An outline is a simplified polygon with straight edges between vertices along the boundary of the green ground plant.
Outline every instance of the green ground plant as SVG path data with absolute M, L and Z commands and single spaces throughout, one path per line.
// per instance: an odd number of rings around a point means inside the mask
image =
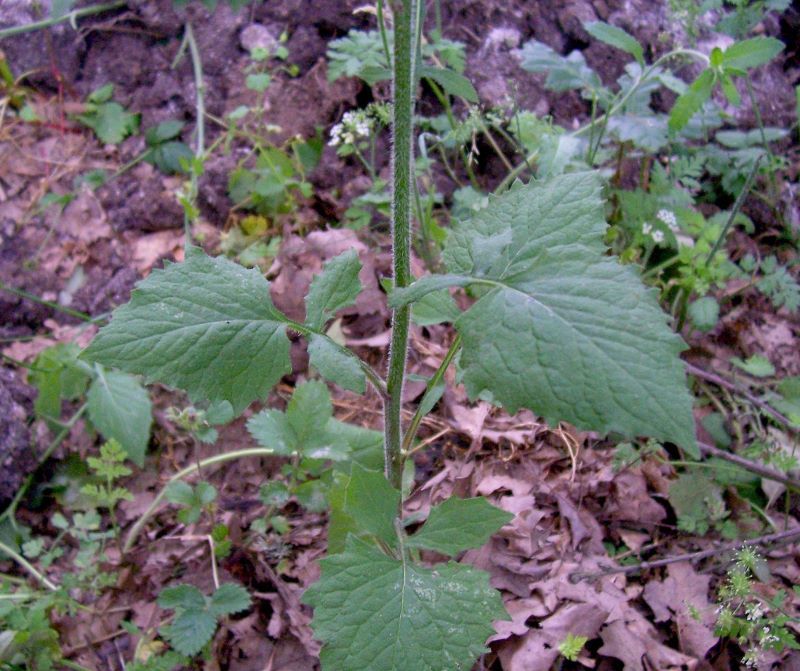
M 330 556 L 322 561 L 322 578 L 303 597 L 315 609 L 314 630 L 323 643 L 322 664 L 328 670 L 468 668 L 481 652 L 493 620 L 506 618 L 498 593 L 489 587 L 487 573 L 452 561 L 430 567 L 419 561 L 422 549 L 453 557 L 482 543 L 512 517 L 482 499 L 450 499 L 432 509 L 426 522 L 416 530 L 402 515 L 403 474 L 410 465 L 420 419 L 431 408 L 424 398 L 408 427 L 401 420 L 411 306 L 443 296 L 453 287 L 469 287 L 479 299 L 467 311 L 452 316 L 458 334 L 439 370 L 429 381 L 427 396 L 440 393 L 444 371 L 456 359 L 470 397 L 490 398 L 511 412 L 529 406 L 552 421 L 564 419 L 580 427 L 626 435 L 648 434 L 676 443 L 693 456 L 699 456 L 692 429 L 691 403 L 678 353 L 684 346 L 669 329 L 652 292 L 643 286 L 634 271 L 605 256 L 602 182 L 594 172 L 578 172 L 528 184 L 516 183 L 454 229 L 443 248 L 447 273 L 414 279 L 410 273 L 410 225 L 413 206 L 413 111 L 417 77 L 427 75 L 414 65 L 421 7 L 409 0 L 394 6 L 392 228 L 393 232 L 392 345 L 386 378 L 325 335 L 325 325 L 360 293 L 358 256 L 350 251 L 328 262 L 311 284 L 303 324 L 290 320 L 271 304 L 268 284 L 261 274 L 189 247 L 185 261 L 155 272 L 138 285 L 129 304 L 119 308 L 82 356 L 187 390 L 191 401 L 228 402 L 237 416 L 253 401 L 263 399 L 289 367 L 287 330 L 306 337 L 312 366 L 328 381 L 362 393 L 368 381 L 384 400 L 383 473 L 360 464 L 346 430 L 332 418 L 328 390 L 320 381 L 298 386 L 286 414 L 265 409 L 247 423 L 252 436 L 271 453 L 349 462 L 330 486 L 331 517 Z M 576 359 L 585 362 L 582 371 L 573 369 Z

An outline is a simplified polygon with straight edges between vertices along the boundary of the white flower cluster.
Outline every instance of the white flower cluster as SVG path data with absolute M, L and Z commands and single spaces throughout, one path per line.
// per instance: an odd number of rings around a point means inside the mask
M 665 238 L 663 231 L 659 230 L 654 230 L 652 224 L 645 222 L 642 226 L 642 232 L 644 235 L 652 237 L 655 243 L 659 244 L 663 242 Z
M 336 147 L 343 144 L 354 145 L 359 138 L 368 138 L 374 125 L 374 120 L 369 117 L 366 110 L 353 110 L 345 113 L 341 122 L 336 124 L 331 128 L 330 135 L 329 146 Z
M 671 230 L 676 233 L 680 231 L 676 216 L 672 211 L 665 209 L 661 209 L 656 213 L 656 218 L 666 225 Z

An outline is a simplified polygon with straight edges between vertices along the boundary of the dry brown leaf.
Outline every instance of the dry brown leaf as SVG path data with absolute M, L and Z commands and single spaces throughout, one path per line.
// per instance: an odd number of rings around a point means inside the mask
M 663 622 L 671 619 L 675 621 L 682 650 L 702 660 L 718 639 L 713 633 L 715 620 L 714 607 L 707 597 L 711 577 L 698 574 L 689 562 L 682 562 L 669 565 L 667 578 L 662 581 L 650 580 L 644 588 L 644 599 L 654 612 L 656 622 Z M 700 615 L 700 621 L 693 619 L 690 609 L 694 609 Z

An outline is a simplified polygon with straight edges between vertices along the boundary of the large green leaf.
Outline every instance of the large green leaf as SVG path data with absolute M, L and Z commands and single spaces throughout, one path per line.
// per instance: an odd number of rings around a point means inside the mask
M 400 492 L 392 487 L 382 472 L 368 470 L 358 464 L 354 464 L 349 475 L 337 473 L 330 493 L 331 511 L 328 545 L 329 553 L 343 552 L 348 534 L 361 535 L 367 534 L 376 537 L 392 548 L 397 542 L 394 520 L 397 516 L 400 502 Z
M 478 656 L 487 650 L 482 643 L 493 631 L 491 621 L 507 618 L 499 593 L 490 587 L 488 574 L 475 568 L 451 562 L 428 569 L 404 559 L 395 559 L 350 535 L 345 552 L 321 560 L 322 578 L 305 592 L 303 600 L 315 609 L 312 625 L 316 636 L 324 644 L 320 657 L 324 671 L 468 671 Z
M 96 376 L 89 389 L 87 396 L 89 419 L 106 439 L 116 439 L 133 462 L 142 468 L 149 439 L 152 420 L 151 401 L 146 390 L 135 377 L 122 372 L 104 371 L 100 366 L 96 366 Z
M 313 329 L 318 330 L 339 310 L 354 303 L 362 288 L 359 278 L 361 267 L 357 252 L 351 249 L 332 259 L 325 264 L 321 273 L 313 279 L 306 300 L 306 325 Z
M 464 342 L 460 362 L 469 397 L 489 397 L 513 412 L 526 406 L 552 422 L 564 420 L 584 429 L 628 435 L 647 435 L 678 443 L 697 457 L 690 397 L 686 388 L 684 367 L 678 355 L 686 346 L 668 327 L 653 290 L 644 286 L 635 270 L 608 257 L 602 240 L 605 224 L 600 180 L 596 173 L 578 173 L 517 187 L 490 202 L 490 206 L 453 230 L 444 253 L 452 285 L 477 284 L 486 287 L 481 298 L 455 322 Z M 432 276 L 392 295 L 392 304 L 397 305 L 419 297 L 429 282 L 431 290 L 442 288 L 442 279 Z
M 163 270 L 156 270 L 135 289 L 129 303 L 115 310 L 110 324 L 102 329 L 82 356 L 115 367 L 186 390 L 192 400 L 229 401 L 238 415 L 252 400 L 264 398 L 275 383 L 290 370 L 289 342 L 285 332 L 286 318 L 272 305 L 267 282 L 257 270 L 244 268 L 224 258 L 211 258 L 198 249 L 190 248 L 183 263 L 169 265 Z
M 465 550 L 482 546 L 499 528 L 513 519 L 513 515 L 493 506 L 481 497 L 462 499 L 451 497 L 438 506 L 433 507 L 427 520 L 422 529 L 409 538 L 407 544 L 413 547 L 430 549 L 446 555 L 454 556 Z

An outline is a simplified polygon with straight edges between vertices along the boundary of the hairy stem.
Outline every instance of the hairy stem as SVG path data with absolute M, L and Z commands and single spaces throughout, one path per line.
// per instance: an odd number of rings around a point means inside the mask
M 412 54 L 415 46 L 414 30 L 415 0 L 400 0 L 395 11 L 395 22 L 393 96 L 392 215 L 393 272 L 395 289 L 405 287 L 411 283 L 410 260 L 410 240 L 413 114 L 415 83 Z M 387 380 L 387 397 L 384 403 L 384 440 L 385 474 L 393 486 L 399 489 L 401 485 L 403 461 L 402 447 L 403 437 L 401 413 L 410 320 L 410 305 L 392 310 L 392 333 Z

